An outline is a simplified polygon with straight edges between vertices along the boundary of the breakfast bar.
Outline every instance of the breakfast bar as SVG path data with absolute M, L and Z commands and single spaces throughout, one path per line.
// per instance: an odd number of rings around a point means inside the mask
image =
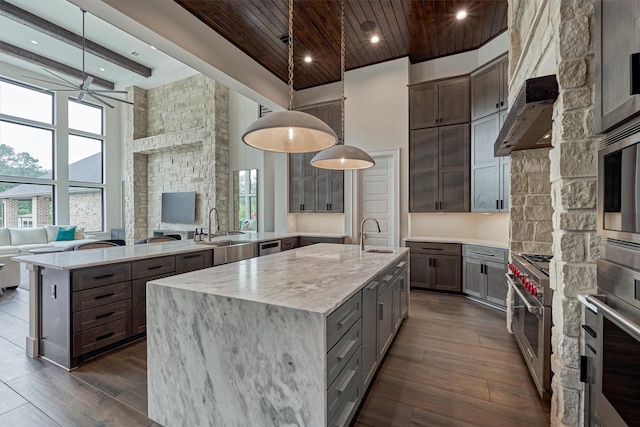
M 408 310 L 409 299 L 407 282 L 408 248 L 362 250 L 356 245 L 315 244 L 307 247 L 147 282 L 148 396 L 148 417 L 166 427 L 188 425 L 262 426 L 279 425 L 323 426 L 330 425 L 348 425 L 360 404 L 364 393 Z

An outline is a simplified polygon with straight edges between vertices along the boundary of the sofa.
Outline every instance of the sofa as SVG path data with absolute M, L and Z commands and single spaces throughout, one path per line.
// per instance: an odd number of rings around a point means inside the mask
M 59 248 L 63 249 L 77 244 L 97 240 L 94 236 L 88 235 L 84 235 L 84 229 L 71 226 L 64 226 L 48 225 L 44 227 L 19 229 L 13 228 L 0 228 L 0 263 L 4 263 L 5 267 L 0 272 L 0 288 L 14 287 L 20 285 L 20 263 L 11 260 L 12 257 L 24 255 L 29 255 L 30 250 L 42 248 Z

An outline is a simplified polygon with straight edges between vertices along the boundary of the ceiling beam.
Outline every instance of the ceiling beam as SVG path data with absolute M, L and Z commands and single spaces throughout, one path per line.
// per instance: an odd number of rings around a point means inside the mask
M 7 54 L 41 65 L 49 69 L 51 69 L 79 79 L 80 81 L 89 74 L 83 74 L 82 71 L 37 54 L 2 41 L 0 41 L 0 51 Z M 93 79 L 92 83 L 108 89 L 113 90 L 116 85 L 112 82 L 92 75 Z
M 0 0 L 0 15 L 1 15 L 34 29 L 63 42 L 67 43 L 82 50 L 82 37 L 76 34 L 20 8 L 9 3 L 4 0 Z M 152 73 L 151 69 L 87 39 L 85 42 L 85 50 L 90 53 L 101 58 L 144 77 L 149 77 Z

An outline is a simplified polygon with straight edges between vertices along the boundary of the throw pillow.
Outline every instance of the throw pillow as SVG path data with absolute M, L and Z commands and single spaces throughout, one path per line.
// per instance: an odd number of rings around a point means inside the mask
M 75 240 L 75 236 L 76 228 L 74 225 L 73 227 L 63 228 L 59 228 L 58 233 L 56 240 L 57 241 L 68 241 Z
M 84 231 L 84 227 L 77 227 L 75 233 L 75 240 L 81 240 L 85 238 Z

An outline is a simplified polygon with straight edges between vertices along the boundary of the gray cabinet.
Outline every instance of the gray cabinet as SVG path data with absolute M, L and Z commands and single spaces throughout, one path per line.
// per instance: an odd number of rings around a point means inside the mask
M 412 130 L 409 149 L 410 199 L 410 212 L 469 212 L 470 175 L 470 151 L 469 124 L 461 124 L 436 128 Z
M 508 62 L 505 58 L 471 75 L 471 120 L 475 120 L 500 111 L 508 109 L 507 101 L 508 97 L 507 89 L 508 85 Z
M 379 279 L 374 279 L 362 290 L 362 322 L 363 326 L 362 341 L 362 371 L 364 388 L 366 388 L 373 378 L 379 361 L 377 343 L 378 293 Z
M 344 172 L 340 171 L 321 169 L 311 166 L 310 161 L 318 152 L 289 154 L 289 213 L 339 213 L 344 212 Z M 341 119 L 340 102 L 302 109 L 300 110 L 319 118 L 329 125 L 340 138 L 341 130 Z
M 595 5 L 595 35 L 594 39 L 596 88 L 595 93 L 595 132 L 600 133 L 606 132 L 640 113 L 640 96 L 631 93 L 630 83 L 631 79 L 630 62 L 631 54 L 639 52 L 638 41 L 640 37 L 640 28 L 637 23 L 640 18 L 640 4 L 635 0 L 618 0 L 614 1 L 596 0 Z
M 410 283 L 412 288 L 419 288 L 423 289 L 456 292 L 460 292 L 462 288 L 461 277 L 461 244 L 446 243 L 414 242 L 408 241 L 407 245 L 410 249 Z
M 467 76 L 432 82 L 428 82 L 412 85 L 409 90 L 409 99 L 410 129 L 418 129 L 455 124 L 469 122 L 469 79 Z
M 509 212 L 510 173 L 510 157 L 494 157 L 493 147 L 501 127 L 504 114 L 500 113 L 495 113 L 472 122 L 471 127 L 471 212 Z
M 494 306 L 504 309 L 506 305 L 507 287 L 505 276 L 507 269 L 507 256 L 509 252 L 505 249 L 474 245 L 464 245 L 463 250 L 463 292 L 468 295 Z

